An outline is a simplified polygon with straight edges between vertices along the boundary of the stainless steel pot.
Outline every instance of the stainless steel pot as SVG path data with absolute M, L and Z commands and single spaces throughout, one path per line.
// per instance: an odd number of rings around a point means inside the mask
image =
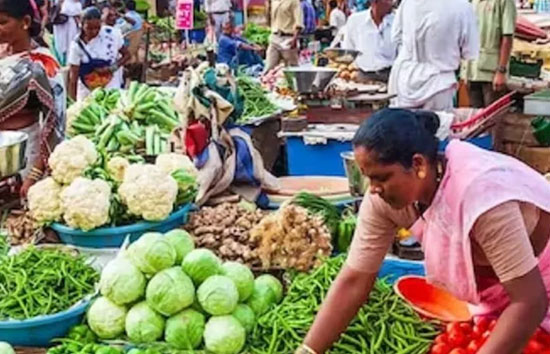
M 313 93 L 322 92 L 336 74 L 338 70 L 324 67 L 315 67 L 291 67 L 284 69 L 284 73 L 287 80 L 291 85 L 293 89 L 299 93 Z
M 26 156 L 25 152 L 28 138 L 28 134 L 22 132 L 12 131 L 0 131 L 0 179 L 12 176 L 16 174 L 26 166 Z

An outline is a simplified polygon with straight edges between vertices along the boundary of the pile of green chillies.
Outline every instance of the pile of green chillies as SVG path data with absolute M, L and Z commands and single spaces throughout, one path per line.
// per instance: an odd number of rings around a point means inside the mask
M 277 108 L 268 98 L 264 90 L 260 84 L 254 81 L 250 77 L 244 76 L 239 76 L 237 79 L 237 84 L 240 94 L 243 98 L 244 104 L 244 110 L 241 116 L 238 120 L 238 122 L 247 122 L 252 119 L 271 115 L 277 112 Z
M 99 274 L 87 264 L 85 258 L 54 249 L 39 249 L 31 247 L 22 252 L 8 257 L 0 257 L 0 320 L 13 319 L 23 320 L 42 315 L 53 314 L 66 310 L 88 295 L 94 292 L 95 285 L 99 278 Z
M 440 332 L 436 323 L 423 321 L 404 301 L 395 294 L 391 286 L 383 280 L 377 280 L 368 302 L 364 305 L 341 338 L 331 349 L 329 353 L 406 354 L 422 354 L 427 352 L 434 339 Z M 329 288 L 344 262 L 345 256 L 341 255 L 330 259 L 310 274 L 298 274 L 294 276 L 283 302 L 259 318 L 257 325 L 249 339 L 248 353 L 292 353 L 302 343 Z

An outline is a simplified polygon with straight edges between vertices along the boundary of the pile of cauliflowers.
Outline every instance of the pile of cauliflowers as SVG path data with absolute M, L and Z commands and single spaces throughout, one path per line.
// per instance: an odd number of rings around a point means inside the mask
M 186 156 L 177 154 L 167 154 L 159 155 L 155 164 L 131 164 L 123 157 L 112 157 L 106 164 L 106 170 L 114 184 L 102 179 L 92 179 L 85 177 L 86 170 L 94 166 L 100 157 L 95 145 L 84 136 L 77 136 L 59 144 L 51 154 L 48 161 L 52 174 L 29 188 L 28 199 L 29 212 L 39 225 L 46 225 L 56 222 L 61 222 L 72 228 L 88 231 L 109 224 L 111 204 L 116 193 L 131 215 L 149 221 L 160 221 L 168 217 L 174 209 L 178 192 L 178 182 L 170 175 L 174 170 L 183 169 L 195 177 L 197 172 L 192 162 Z

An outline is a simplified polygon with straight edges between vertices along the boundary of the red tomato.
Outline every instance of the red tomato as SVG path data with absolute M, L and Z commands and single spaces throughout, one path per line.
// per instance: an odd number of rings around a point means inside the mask
M 527 354 L 540 354 L 544 348 L 544 346 L 540 343 L 535 340 L 529 340 L 526 347 L 525 346 L 524 353 Z
M 476 326 L 483 332 L 487 330 L 491 321 L 490 320 L 489 318 L 485 317 L 477 317 L 475 321 Z
M 544 334 L 540 334 L 538 338 L 535 339 L 546 347 L 550 348 L 550 335 L 548 334 L 542 333 Z
M 472 325 L 469 323 L 463 322 L 465 323 L 460 323 L 460 327 L 462 331 L 465 335 L 467 335 L 471 334 L 472 330 Z
M 457 322 L 450 322 L 452 323 L 448 323 L 446 327 L 446 332 L 449 333 L 456 331 L 462 332 L 461 325 L 461 323 Z
M 535 333 L 533 337 L 530 339 L 535 339 L 546 347 L 550 347 L 550 334 L 547 333 L 547 332 L 540 328 L 538 328 Z
M 471 335 L 471 337 L 475 339 L 480 338 L 481 338 L 484 332 L 484 330 L 480 327 L 477 325 L 475 325 L 472 330 Z
M 453 331 L 448 334 L 448 342 L 453 348 L 460 347 L 461 347 L 467 343 L 467 339 L 465 335 L 462 333 L 458 331 Z
M 445 333 L 438 335 L 435 339 L 435 343 L 438 344 L 447 344 L 448 342 L 448 335 Z
M 480 349 L 482 345 L 480 340 L 472 340 L 468 345 L 466 349 L 468 353 L 469 354 L 473 354 L 477 353 Z
M 452 350 L 449 354 L 468 354 L 468 353 L 465 349 L 461 348 L 456 348 Z
M 433 346 L 431 350 L 431 354 L 447 354 L 451 351 L 451 347 L 448 346 L 450 345 L 439 343 Z

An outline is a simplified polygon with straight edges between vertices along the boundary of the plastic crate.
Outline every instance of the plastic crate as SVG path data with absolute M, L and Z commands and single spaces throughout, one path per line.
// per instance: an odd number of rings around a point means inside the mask
M 13 346 L 46 347 L 51 344 L 51 340 L 55 338 L 62 338 L 69 332 L 70 328 L 82 322 L 83 317 L 91 301 L 86 300 L 70 309 L 56 314 L 36 317 L 28 320 L 20 320 L 0 321 L 0 341 L 4 341 L 9 343 Z
M 287 137 L 286 151 L 288 164 L 288 175 L 293 176 L 313 176 L 317 175 L 330 176 L 340 176 L 345 177 L 345 172 L 340 153 L 352 150 L 351 142 L 342 142 L 328 138 L 327 144 L 306 145 L 301 137 Z
M 187 204 L 171 214 L 168 218 L 160 222 L 141 222 L 125 226 L 115 227 L 100 228 L 85 232 L 79 229 L 74 229 L 58 223 L 54 223 L 51 227 L 58 235 L 63 243 L 81 247 L 96 248 L 116 248 L 122 245 L 127 235 L 130 235 L 130 241 L 133 242 L 146 232 L 167 232 L 187 222 L 188 214 L 192 207 L 192 204 Z
M 342 163 L 341 153 L 353 150 L 351 142 L 345 142 L 329 139 L 326 144 L 306 145 L 301 137 L 287 137 L 286 151 L 288 166 L 288 176 L 310 176 L 314 175 L 325 176 L 346 176 L 343 161 Z M 493 140 L 491 135 L 466 140 L 469 142 L 484 149 L 492 150 Z M 448 139 L 440 142 L 439 150 L 444 151 L 449 142 Z
M 386 258 L 383 262 L 378 274 L 379 278 L 385 278 L 390 284 L 394 284 L 400 277 L 410 275 L 425 276 L 424 262 L 403 260 L 392 258 Z

